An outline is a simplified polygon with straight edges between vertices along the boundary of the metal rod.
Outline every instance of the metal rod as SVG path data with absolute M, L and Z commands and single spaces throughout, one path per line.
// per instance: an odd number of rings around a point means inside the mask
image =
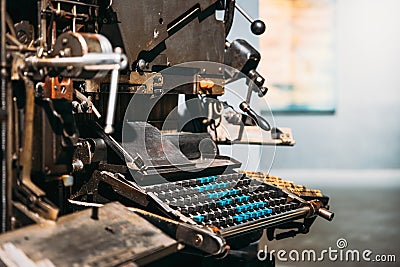
M 47 47 L 47 36 L 46 32 L 47 28 L 47 22 L 46 18 L 42 13 L 46 10 L 47 6 L 47 0 L 41 0 L 40 3 L 40 8 L 39 12 L 40 18 L 39 16 L 40 22 L 40 45 L 41 47 L 46 49 Z
M 118 88 L 118 84 L 119 70 L 115 68 L 112 72 L 111 76 L 110 89 L 108 105 L 105 129 L 104 128 L 105 133 L 109 134 L 113 132 L 113 124 L 115 111 L 117 92 Z
M 79 57 L 50 58 L 46 58 L 30 57 L 26 58 L 25 62 L 35 67 L 52 67 L 59 68 L 72 66 L 74 67 L 78 67 L 95 66 L 89 69 L 98 70 L 102 69 L 109 70 L 119 68 L 125 64 L 121 61 L 127 61 L 126 56 L 116 53 L 90 53 Z
M 254 21 L 246 12 L 244 9 L 242 9 L 236 2 L 235 6 L 238 11 L 251 23 L 255 22 Z
M 248 88 L 246 98 L 246 103 L 250 104 L 252 94 L 252 90 L 253 82 L 250 82 Z M 238 136 L 239 137 L 235 140 L 238 141 L 242 140 L 243 135 L 244 131 L 244 127 L 245 127 L 244 123 L 241 123 L 240 126 Z
M 1 79 L 0 92 L 1 112 L 6 112 L 6 96 L 7 84 L 6 79 L 7 75 L 6 64 L 6 51 L 5 47 L 6 41 L 5 39 L 6 35 L 6 0 L 1 0 L 0 7 L 0 20 L 1 18 L 0 25 L 0 65 L 1 68 L 0 73 Z M 1 190 L 0 194 L 1 200 L 1 220 L 0 231 L 4 233 L 7 229 L 7 204 L 8 199 L 7 192 L 7 168 L 6 170 L 7 162 L 7 158 L 3 156 L 1 163 Z M 2 119 L 1 124 L 1 132 L 0 137 L 1 149 L 4 156 L 6 151 L 6 134 L 7 130 L 6 128 L 7 124 L 6 120 Z

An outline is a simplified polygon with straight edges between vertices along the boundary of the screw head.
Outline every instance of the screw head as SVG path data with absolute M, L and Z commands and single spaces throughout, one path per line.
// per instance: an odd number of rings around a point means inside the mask
M 202 235 L 200 234 L 196 234 L 194 241 L 194 244 L 197 246 L 201 246 L 203 243 L 204 239 Z

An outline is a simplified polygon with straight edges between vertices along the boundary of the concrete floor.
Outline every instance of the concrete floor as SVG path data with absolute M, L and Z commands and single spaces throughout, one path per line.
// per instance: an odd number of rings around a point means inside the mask
M 331 222 L 326 221 L 321 218 L 317 219 L 308 235 L 303 235 L 284 240 L 268 242 L 268 251 L 273 249 L 277 251 L 283 249 L 289 253 L 292 249 L 296 249 L 301 253 L 303 250 L 314 249 L 319 256 L 321 251 L 330 247 L 333 249 L 338 249 L 336 243 L 338 239 L 342 238 L 346 239 L 348 246 L 342 251 L 358 249 L 362 253 L 366 248 L 373 252 L 371 258 L 378 254 L 396 255 L 396 263 L 366 262 L 361 260 L 360 262 L 330 261 L 326 253 L 324 262 L 294 262 L 289 260 L 286 262 L 276 260 L 276 266 L 280 267 L 289 266 L 322 266 L 326 267 L 335 266 L 400 266 L 400 187 L 386 188 L 328 188 L 322 191 L 331 197 L 331 210 L 335 212 L 335 219 Z

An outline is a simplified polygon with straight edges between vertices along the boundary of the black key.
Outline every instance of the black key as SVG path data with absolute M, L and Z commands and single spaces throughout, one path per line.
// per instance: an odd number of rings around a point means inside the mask
M 268 199 L 269 205 L 272 206 L 276 205 L 276 200 L 274 199 Z
M 178 206 L 182 206 L 186 204 L 184 204 L 184 199 L 185 198 L 181 197 L 177 199 L 177 204 Z
M 230 216 L 226 218 L 226 224 L 228 225 L 232 225 L 234 222 L 234 218 L 231 216 Z
M 249 192 L 255 192 L 258 188 L 258 186 L 256 185 L 250 185 L 248 188 Z
M 209 210 L 209 207 L 210 203 L 206 201 L 204 202 L 203 203 L 203 211 Z
M 223 217 L 227 217 L 229 214 L 229 209 L 225 208 L 223 209 L 221 209 L 221 216 Z
M 174 197 L 175 196 L 173 192 L 169 190 L 168 191 L 164 191 L 165 198 L 170 199 Z
M 184 197 L 184 202 L 187 206 L 188 205 L 192 203 L 192 199 L 191 196 L 188 196 Z
M 210 219 L 209 214 L 210 213 L 204 212 L 201 214 L 204 218 L 204 221 L 208 221 Z
M 196 210 L 196 208 L 197 206 L 193 204 L 189 205 L 188 206 L 188 211 L 189 213 L 193 213 L 199 210 Z
M 272 190 L 269 190 L 269 196 L 272 197 L 276 197 L 276 191 Z
M 210 203 L 209 201 L 209 209 L 214 209 L 218 206 L 217 205 L 215 201 L 211 201 Z
M 280 207 L 278 206 L 274 206 L 276 207 L 270 208 L 272 209 L 274 213 L 280 213 Z
M 155 187 L 154 190 L 160 190 L 165 191 L 169 189 L 169 185 L 168 183 L 165 183 L 158 185 L 158 188 Z
M 177 206 L 177 199 L 173 199 L 175 198 L 171 199 L 169 202 L 169 205 L 175 207 Z
M 220 227 L 220 220 L 219 219 L 215 219 L 211 221 L 211 223 L 213 226 Z
M 215 211 L 214 209 L 215 217 L 217 218 L 221 217 L 221 210 L 220 209 L 216 209 Z
M 185 205 L 185 206 L 180 207 L 180 212 L 185 215 L 188 215 L 189 214 L 189 210 L 188 206 Z
M 236 206 L 238 205 L 234 205 L 228 209 L 228 214 L 230 215 L 234 215 L 236 212 Z

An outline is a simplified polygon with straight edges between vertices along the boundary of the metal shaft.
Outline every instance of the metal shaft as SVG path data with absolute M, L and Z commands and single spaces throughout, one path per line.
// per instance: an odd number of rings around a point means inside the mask
M 52 58 L 46 58 L 30 57 L 26 58 L 25 62 L 35 67 L 52 67 L 59 68 L 72 66 L 77 67 L 85 67 L 85 69 L 101 70 L 99 69 L 109 70 L 119 68 L 126 60 L 125 56 L 117 53 L 90 53 L 79 57 L 74 57 Z
M 251 23 L 255 22 L 254 21 L 246 12 L 244 9 L 242 9 L 236 2 L 235 6 L 238 11 Z
M 118 69 L 114 69 L 112 72 L 111 77 L 110 90 L 108 104 L 107 116 L 106 117 L 105 132 L 110 135 L 113 131 L 113 124 L 115 111 L 117 94 L 118 85 L 119 71 Z

